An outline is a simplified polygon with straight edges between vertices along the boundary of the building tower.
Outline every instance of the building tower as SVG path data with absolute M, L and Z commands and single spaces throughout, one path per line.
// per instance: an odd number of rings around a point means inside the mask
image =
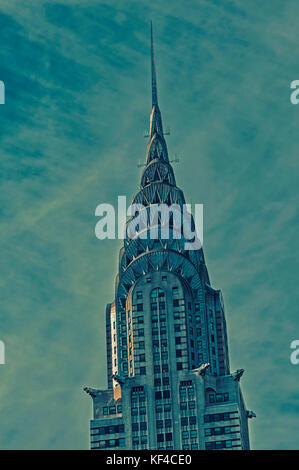
M 142 204 L 144 208 L 138 216 L 145 222 L 135 237 L 126 236 L 119 258 L 119 270 L 116 280 L 114 302 L 107 305 L 106 318 L 108 390 L 84 388 L 93 400 L 94 416 L 91 422 L 91 449 L 176 449 L 249 449 L 249 441 L 247 420 L 255 414 L 246 410 L 239 383 L 243 370 L 230 374 L 225 316 L 221 292 L 211 287 L 202 248 L 186 249 L 186 239 L 182 233 L 178 236 L 175 210 L 169 220 L 169 238 L 162 237 L 161 217 L 152 224 L 148 224 L 150 207 L 160 204 L 175 207 L 179 213 L 185 203 L 183 192 L 177 187 L 172 167 L 169 161 L 158 101 L 153 35 L 151 27 L 152 107 L 145 167 L 141 179 L 140 190 L 133 199 L 133 204 Z M 156 230 L 157 238 L 149 236 L 150 229 Z M 190 227 L 194 230 L 194 221 L 190 215 Z M 128 219 L 127 229 L 132 220 Z

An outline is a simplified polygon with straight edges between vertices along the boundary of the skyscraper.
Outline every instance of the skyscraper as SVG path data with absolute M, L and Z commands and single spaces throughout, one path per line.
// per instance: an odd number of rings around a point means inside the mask
M 169 222 L 169 238 L 163 238 L 159 219 L 157 223 L 158 237 L 149 237 L 151 225 L 146 223 L 135 237 L 126 236 L 119 258 L 119 270 L 116 281 L 114 302 L 107 305 L 106 319 L 108 390 L 84 388 L 93 399 L 94 416 L 91 422 L 91 449 L 195 449 L 249 449 L 249 441 L 247 420 L 255 414 L 246 410 L 239 383 L 243 369 L 230 374 L 225 316 L 221 292 L 211 287 L 202 249 L 186 249 L 186 240 L 181 232 L 178 237 L 174 214 Z M 152 109 L 150 119 L 149 142 L 147 147 L 146 162 L 141 179 L 140 190 L 133 199 L 133 204 L 143 204 L 146 217 L 151 206 L 163 204 L 181 209 L 185 203 L 183 192 L 177 187 L 173 170 L 169 160 L 158 101 L 153 35 L 151 30 Z M 192 216 L 190 222 L 194 229 L 194 222 Z

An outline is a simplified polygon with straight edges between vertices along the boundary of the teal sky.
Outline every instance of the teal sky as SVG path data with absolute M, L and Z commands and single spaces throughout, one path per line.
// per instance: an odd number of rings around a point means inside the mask
M 119 1 L 113 0 L 88 1 L 0 0 L 0 79 L 6 84 L 6 104 L 0 107 L 1 156 L 0 161 L 1 199 L 1 280 L 0 339 L 5 342 L 7 364 L 0 366 L 0 449 L 87 449 L 91 399 L 81 391 L 85 385 L 106 388 L 105 335 L 105 305 L 113 299 L 120 241 L 99 241 L 94 234 L 96 206 L 102 202 L 116 204 L 118 195 L 127 195 L 129 201 L 138 188 L 141 170 L 136 165 L 145 158 L 146 142 L 143 135 L 148 126 L 150 107 L 150 18 L 154 24 L 158 73 L 158 93 L 164 124 L 172 130 L 167 140 L 170 156 L 179 155 L 180 161 L 174 168 L 178 186 L 184 190 L 187 202 L 204 203 L 204 252 L 213 287 L 221 289 L 225 300 L 232 370 L 245 368 L 242 382 L 247 408 L 256 412 L 257 418 L 250 422 L 251 444 L 254 449 L 299 449 L 299 367 L 290 363 L 290 341 L 299 338 L 298 315 L 298 257 L 297 236 L 299 107 L 290 103 L 290 82 L 299 78 L 297 53 L 299 40 L 298 26 L 299 2 L 290 0 Z

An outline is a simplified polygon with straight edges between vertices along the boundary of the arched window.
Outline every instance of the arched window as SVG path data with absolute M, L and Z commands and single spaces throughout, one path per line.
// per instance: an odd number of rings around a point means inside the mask
M 151 297 L 151 299 L 156 299 L 156 302 L 158 298 L 165 297 L 165 293 L 163 289 L 159 288 L 156 288 L 152 290 L 150 295 Z
M 166 313 L 165 312 L 166 306 L 165 297 L 165 293 L 163 289 L 159 288 L 156 288 L 151 291 L 150 295 L 150 299 L 151 311 L 153 312 L 157 312 L 157 311 Z

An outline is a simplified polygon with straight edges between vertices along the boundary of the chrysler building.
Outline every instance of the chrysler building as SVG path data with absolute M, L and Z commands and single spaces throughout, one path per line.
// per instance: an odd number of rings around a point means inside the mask
M 220 449 L 249 449 L 248 418 L 255 417 L 254 413 L 246 409 L 240 386 L 240 380 L 244 370 L 230 371 L 225 314 L 221 292 L 211 286 L 202 248 L 187 250 L 184 235 L 177 237 L 175 223 L 169 221 L 169 238 L 157 237 L 144 236 L 125 237 L 119 256 L 119 265 L 115 283 L 115 298 L 106 308 L 107 368 L 108 386 L 106 390 L 85 387 L 85 391 L 93 398 L 93 418 L 90 423 L 91 449 L 209 450 Z M 142 204 L 147 212 L 153 204 L 175 205 L 180 208 L 186 205 L 183 192 L 176 184 L 174 172 L 169 159 L 158 101 L 153 35 L 151 27 L 152 108 L 150 117 L 149 140 L 139 190 L 133 200 L 133 204 Z M 145 226 L 144 231 L 150 231 L 150 226 Z

